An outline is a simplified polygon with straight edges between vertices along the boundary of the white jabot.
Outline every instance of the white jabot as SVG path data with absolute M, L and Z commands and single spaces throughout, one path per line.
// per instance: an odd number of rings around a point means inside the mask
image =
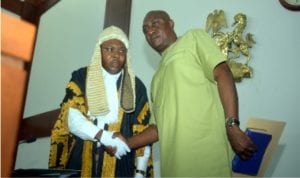
M 108 102 L 109 112 L 107 115 L 101 116 L 96 116 L 97 118 L 97 126 L 102 129 L 103 129 L 104 125 L 107 124 L 116 123 L 118 120 L 118 116 L 119 102 L 117 88 L 117 81 L 120 76 L 122 72 L 120 72 L 116 74 L 112 74 L 108 73 L 104 68 L 102 71 L 103 72 L 104 84 Z

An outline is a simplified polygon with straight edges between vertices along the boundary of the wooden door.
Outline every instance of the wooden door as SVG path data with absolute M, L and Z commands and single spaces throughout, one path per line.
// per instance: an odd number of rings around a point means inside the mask
M 9 177 L 14 168 L 16 153 L 18 138 L 18 133 L 23 111 L 29 71 L 27 71 L 25 65 L 31 63 L 33 46 L 35 39 L 36 28 L 35 26 L 16 17 L 8 15 L 8 14 L 1 12 L 1 60 L 1 177 Z

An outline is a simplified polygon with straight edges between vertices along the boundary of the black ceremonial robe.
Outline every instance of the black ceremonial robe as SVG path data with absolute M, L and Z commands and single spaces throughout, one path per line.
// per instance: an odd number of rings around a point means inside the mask
M 70 169 L 81 170 L 81 177 L 134 177 L 136 166 L 135 160 L 137 156 L 143 156 L 144 151 L 144 147 L 134 150 L 128 153 L 119 160 L 106 153 L 104 146 L 97 147 L 97 142 L 83 140 L 69 132 L 67 123 L 68 111 L 70 107 L 78 109 L 86 116 L 88 111 L 85 89 L 87 71 L 86 67 L 73 72 L 72 77 L 66 88 L 66 94 L 61 105 L 61 110 L 58 118 L 54 125 L 51 135 L 51 142 L 49 162 L 49 169 Z M 126 138 L 128 138 L 143 131 L 148 126 L 150 117 L 150 112 L 146 88 L 145 87 L 141 80 L 136 77 L 135 80 L 136 99 L 135 104 L 136 104 L 135 111 L 126 114 L 120 106 L 118 116 L 119 123 L 107 125 L 106 124 L 105 129 L 111 131 L 119 131 Z M 152 154 L 148 160 L 147 177 L 153 177 L 153 171 Z M 122 74 L 117 82 L 118 92 L 120 96 L 120 86 L 122 78 Z

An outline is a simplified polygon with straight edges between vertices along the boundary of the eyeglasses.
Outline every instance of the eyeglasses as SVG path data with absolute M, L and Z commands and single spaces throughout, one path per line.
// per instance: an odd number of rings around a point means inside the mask
M 127 53 L 127 49 L 125 48 L 120 48 L 110 47 L 106 47 L 102 46 L 101 49 L 102 49 L 106 52 L 112 54 L 112 53 L 116 53 L 116 52 L 121 55 L 123 55 Z

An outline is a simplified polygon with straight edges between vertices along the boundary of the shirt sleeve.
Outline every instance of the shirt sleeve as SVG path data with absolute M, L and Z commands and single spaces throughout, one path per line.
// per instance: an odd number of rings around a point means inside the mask
M 91 122 L 87 120 L 83 114 L 78 110 L 73 108 L 69 108 L 68 117 L 68 127 L 71 133 L 75 135 L 84 140 L 98 141 L 95 138 L 96 134 L 98 133 L 100 129 L 95 125 Z
M 152 111 L 152 107 L 150 108 L 151 112 L 151 117 L 150 115 L 149 125 L 153 124 L 156 125 L 156 119 L 154 115 L 154 112 Z
M 196 30 L 194 31 L 193 32 L 194 38 L 196 42 L 197 55 L 198 55 L 200 61 L 199 61 L 203 66 L 204 64 L 203 70 L 206 76 L 209 80 L 214 81 L 214 77 L 213 72 L 216 66 L 221 63 L 227 60 L 226 59 L 225 55 L 221 52 L 221 49 L 217 46 L 216 42 L 213 38 L 209 36 L 209 34 L 202 30 Z

